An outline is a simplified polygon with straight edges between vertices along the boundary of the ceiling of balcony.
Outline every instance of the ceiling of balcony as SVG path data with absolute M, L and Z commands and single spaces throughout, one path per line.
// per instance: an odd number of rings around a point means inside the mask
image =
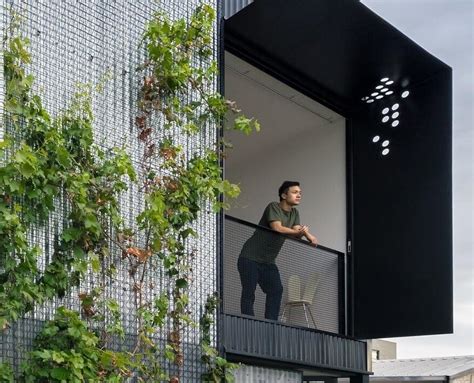
M 226 132 L 226 139 L 231 141 L 236 149 L 230 153 L 229 161 L 241 163 L 260 157 L 265 150 L 278 150 L 290 141 L 299 140 L 304 140 L 305 133 L 319 129 L 327 129 L 344 118 L 340 115 L 265 73 L 253 66 L 231 54 L 226 52 L 225 59 L 225 93 L 226 97 L 237 102 L 238 106 L 247 117 L 256 117 L 261 125 L 261 132 L 248 137 L 240 133 Z

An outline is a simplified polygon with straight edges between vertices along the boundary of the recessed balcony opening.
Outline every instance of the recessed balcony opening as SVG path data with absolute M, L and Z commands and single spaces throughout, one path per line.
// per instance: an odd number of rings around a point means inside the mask
M 283 289 L 277 321 L 284 325 L 301 327 L 337 333 L 345 333 L 344 255 L 346 246 L 346 155 L 345 118 L 230 53 L 225 54 L 225 94 L 227 98 L 235 101 L 246 116 L 257 118 L 261 124 L 261 131 L 248 137 L 226 131 L 225 138 L 233 143 L 234 149 L 230 150 L 225 162 L 225 173 L 227 178 L 241 186 L 242 192 L 227 213 L 224 234 L 223 287 L 223 304 L 225 314 L 242 316 L 241 297 L 242 285 L 237 263 L 243 247 L 250 240 L 255 248 L 267 246 L 277 248 L 276 264 L 278 268 Z M 256 226 L 269 202 L 278 202 L 278 188 L 284 180 L 300 181 L 303 193 L 302 201 L 298 208 L 302 224 L 309 226 L 311 232 L 318 238 L 320 246 L 316 248 L 303 241 L 286 238 L 280 234 Z M 277 279 L 259 281 L 266 293 L 256 286 L 253 319 L 265 320 L 265 303 L 269 296 L 279 295 Z
M 224 21 L 224 44 L 227 51 L 246 61 L 235 60 L 228 54 L 226 62 L 226 97 L 237 100 L 245 114 L 256 117 L 262 122 L 262 134 L 234 139 L 236 151 L 227 158 L 226 176 L 242 184 L 243 194 L 229 213 L 242 220 L 227 218 L 221 252 L 223 256 L 222 281 L 223 303 L 222 328 L 226 335 L 223 343 L 226 353 L 245 363 L 245 356 L 334 369 L 334 363 L 324 363 L 325 338 L 352 343 L 338 348 L 345 356 L 331 360 L 353 361 L 349 369 L 364 374 L 366 355 L 362 343 L 338 334 L 346 333 L 335 325 L 345 314 L 341 284 L 322 290 L 332 281 L 341 280 L 339 272 L 332 278 L 325 266 L 338 264 L 339 253 L 326 249 L 345 250 L 347 233 L 348 258 L 347 333 L 360 339 L 435 334 L 452 331 L 452 280 L 451 193 L 452 69 L 421 48 L 358 1 L 299 1 L 297 6 L 291 1 L 258 0 Z M 301 242 L 286 239 L 279 249 L 277 260 L 284 291 L 277 321 L 263 321 L 265 294 L 257 289 L 253 316 L 241 316 L 240 297 L 241 288 L 237 260 L 244 244 L 261 230 L 247 222 L 257 223 L 266 204 L 277 198 L 276 191 L 281 181 L 292 178 L 302 182 L 303 198 L 300 208 L 302 221 L 309 224 L 323 246 L 314 249 Z M 302 297 L 315 269 L 319 279 L 311 304 L 316 327 L 298 305 L 288 319 L 283 313 L 286 300 L 293 301 L 288 293 L 290 277 L 301 272 L 305 273 L 296 284 L 297 297 Z M 423 269 L 429 263 L 431 278 L 421 285 L 419 273 L 406 273 L 411 268 Z M 372 275 L 378 275 L 384 287 L 373 293 Z M 444 286 L 443 293 L 433 298 L 433 284 Z M 406 292 L 403 305 L 397 305 L 401 289 Z M 349 365 L 342 361 L 338 375 Z M 425 321 L 427 312 L 437 320 Z M 312 264 L 327 259 L 327 264 Z M 246 62 L 266 72 L 261 73 Z M 346 217 L 348 230 L 342 223 Z M 434 144 L 426 147 L 427 140 Z M 331 359 L 332 351 L 325 354 Z

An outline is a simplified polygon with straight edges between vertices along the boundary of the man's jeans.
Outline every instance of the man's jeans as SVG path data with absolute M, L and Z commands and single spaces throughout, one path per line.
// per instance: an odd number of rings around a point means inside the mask
M 242 286 L 241 305 L 241 313 L 247 315 L 254 316 L 254 310 L 255 292 L 257 284 L 261 287 L 262 291 L 266 294 L 265 315 L 265 319 L 277 320 L 280 309 L 283 289 L 278 268 L 275 264 L 269 264 L 259 263 L 243 257 L 238 258 L 238 269 L 240 276 Z

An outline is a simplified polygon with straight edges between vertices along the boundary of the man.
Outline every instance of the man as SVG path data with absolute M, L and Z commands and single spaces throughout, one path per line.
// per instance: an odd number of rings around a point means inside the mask
M 284 181 L 278 191 L 280 201 L 270 203 L 266 208 L 258 224 L 271 230 L 258 229 L 244 245 L 239 256 L 238 267 L 242 286 L 241 309 L 242 314 L 254 316 L 255 289 L 258 284 L 266 295 L 265 312 L 265 319 L 277 320 L 280 309 L 283 288 L 278 268 L 274 262 L 285 240 L 284 236 L 276 235 L 272 230 L 285 235 L 297 238 L 305 237 L 313 246 L 317 246 L 318 240 L 309 231 L 309 227 L 300 224 L 299 211 L 294 207 L 300 204 L 302 194 L 299 182 L 291 181 Z

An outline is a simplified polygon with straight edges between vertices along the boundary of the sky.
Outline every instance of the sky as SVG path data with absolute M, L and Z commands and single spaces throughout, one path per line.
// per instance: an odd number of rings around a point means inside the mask
M 474 213 L 473 196 L 474 173 L 473 168 L 474 159 L 473 155 L 474 137 L 473 117 L 474 101 L 473 97 L 474 83 L 473 37 L 474 0 L 362 0 L 362 3 L 394 26 L 429 52 L 453 68 L 453 201 L 454 273 L 454 334 L 386 339 L 397 342 L 397 359 L 469 355 L 474 355 L 474 286 L 473 217 Z

